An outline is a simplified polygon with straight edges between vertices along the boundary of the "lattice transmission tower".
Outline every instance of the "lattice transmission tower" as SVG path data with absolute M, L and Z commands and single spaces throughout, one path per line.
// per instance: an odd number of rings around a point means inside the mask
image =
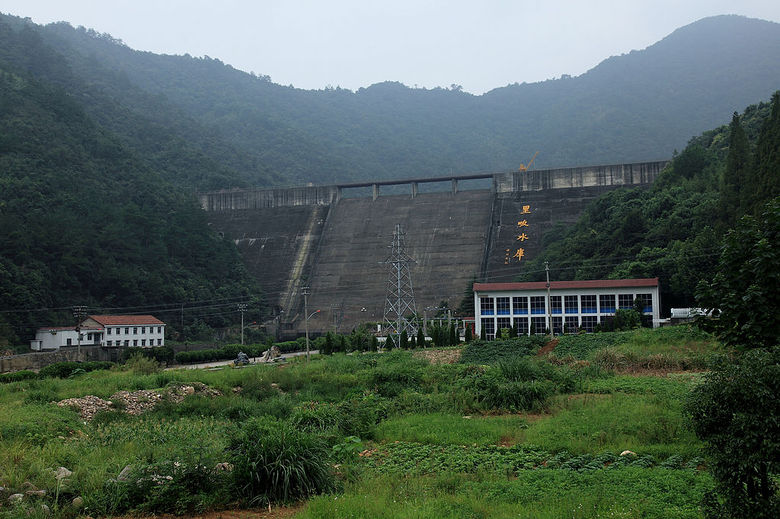
M 405 251 L 405 234 L 401 225 L 397 224 L 394 231 L 390 254 L 385 263 L 390 266 L 387 287 L 387 294 L 384 311 L 384 321 L 386 330 L 387 340 L 392 342 L 395 346 L 400 346 L 400 337 L 404 330 L 409 338 L 417 334 L 417 327 L 415 322 L 409 321 L 407 316 L 416 314 L 416 308 L 409 264 L 415 262 Z

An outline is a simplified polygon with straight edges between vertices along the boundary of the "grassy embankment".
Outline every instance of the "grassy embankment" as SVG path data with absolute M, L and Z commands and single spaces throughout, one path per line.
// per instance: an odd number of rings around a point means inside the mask
M 298 514 L 307 517 L 699 517 L 698 503 L 711 478 L 702 467 L 701 446 L 684 424 L 680 405 L 699 376 L 692 372 L 663 375 L 664 370 L 702 367 L 707 356 L 719 348 L 715 341 L 700 332 L 678 329 L 564 337 L 549 359 L 534 357 L 539 342 L 525 339 L 467 346 L 460 364 L 432 365 L 408 352 L 325 357 L 278 366 L 252 366 L 244 369 L 190 370 L 144 374 L 130 370 L 96 371 L 65 378 L 34 379 L 0 385 L 0 486 L 4 487 L 0 517 L 44 516 L 43 503 L 58 517 L 114 515 L 126 513 L 195 512 L 209 509 L 284 503 L 317 493 Z M 193 395 L 178 403 L 165 400 L 142 417 L 108 410 L 87 423 L 73 409 L 58 407 L 50 402 L 89 394 L 106 398 L 120 390 L 156 389 L 199 382 L 221 391 L 221 397 Z M 26 496 L 19 505 L 9 505 L 8 494 L 45 488 L 46 496 Z M 58 481 L 53 471 L 62 465 L 74 473 Z M 76 496 L 85 500 L 80 510 L 71 504 Z M 117 477 L 129 465 L 127 477 Z M 624 449 L 637 454 L 619 456 Z

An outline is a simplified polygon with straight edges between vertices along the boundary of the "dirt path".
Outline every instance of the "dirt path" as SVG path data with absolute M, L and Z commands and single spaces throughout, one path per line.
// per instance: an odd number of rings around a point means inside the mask
M 537 354 L 538 357 L 544 356 L 553 351 L 554 349 L 557 345 L 559 341 L 559 338 L 555 338 L 550 341 L 543 347 L 541 348 Z

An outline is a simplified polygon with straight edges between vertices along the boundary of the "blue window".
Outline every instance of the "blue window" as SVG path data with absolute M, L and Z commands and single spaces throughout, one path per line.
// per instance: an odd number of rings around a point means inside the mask
M 565 312 L 567 314 L 574 314 L 578 313 L 578 300 L 577 296 L 564 296 Z
M 619 294 L 618 299 L 620 309 L 633 309 L 633 294 Z
M 530 299 L 531 314 L 545 314 L 545 296 L 532 296 Z
M 494 315 L 493 298 L 487 297 L 480 297 L 480 311 L 482 315 Z
M 512 298 L 513 314 L 528 314 L 528 297 L 524 296 L 514 297 Z
M 597 313 L 597 308 L 596 295 L 582 295 L 580 299 L 581 308 L 583 314 L 588 313 Z
M 497 297 L 496 300 L 496 309 L 498 315 L 510 315 L 510 301 L 509 297 Z
M 562 314 L 562 300 L 561 296 L 551 296 L 550 299 L 551 314 Z
M 609 295 L 600 295 L 599 298 L 600 312 L 603 314 L 614 314 L 616 309 L 615 302 L 615 297 L 614 293 Z
M 652 313 L 653 310 L 652 305 L 652 294 L 636 294 L 636 298 L 639 302 L 642 308 L 644 313 Z

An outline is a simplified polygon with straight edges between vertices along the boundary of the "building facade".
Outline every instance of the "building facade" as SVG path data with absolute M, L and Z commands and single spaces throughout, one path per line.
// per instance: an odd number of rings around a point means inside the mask
M 80 346 L 126 347 L 154 347 L 165 346 L 165 323 L 150 315 L 89 315 L 80 325 Z M 79 336 L 75 327 L 44 327 L 38 329 L 35 339 L 31 341 L 31 349 L 36 351 L 47 350 L 56 350 L 62 347 L 75 346 L 79 345 Z
M 556 334 L 577 332 L 581 330 L 592 333 L 598 325 L 612 319 L 617 309 L 633 309 L 637 300 L 644 318 L 652 321 L 654 327 L 658 326 L 660 313 L 659 278 L 644 279 L 556 281 L 550 283 L 549 299 L 546 282 L 498 283 L 477 283 L 473 284 L 475 303 L 475 333 L 478 338 L 484 334 L 487 339 L 493 339 L 499 334 L 501 329 L 516 328 L 520 334 L 544 333 L 547 329 Z

